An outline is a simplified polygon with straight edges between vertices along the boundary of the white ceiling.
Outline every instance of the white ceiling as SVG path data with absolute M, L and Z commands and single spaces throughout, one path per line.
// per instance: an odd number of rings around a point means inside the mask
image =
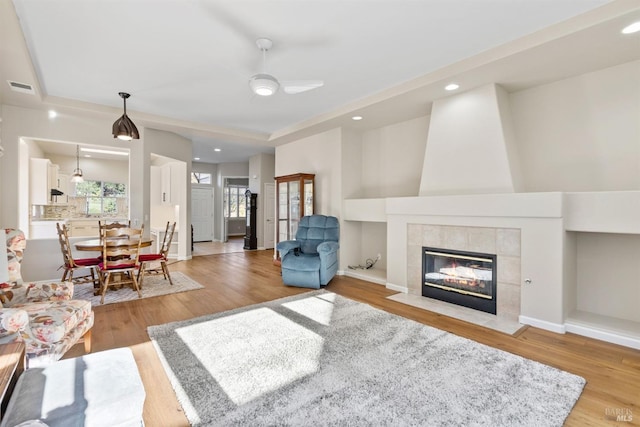
M 2 50 L 1 77 L 33 85 L 38 89 L 38 97 L 11 92 L 3 82 L 0 93 L 2 103 L 49 108 L 80 108 L 117 117 L 123 103 L 117 92 L 129 92 L 128 114 L 136 124 L 174 131 L 194 140 L 194 155 L 208 162 L 244 161 L 257 152 L 272 152 L 275 145 L 341 124 L 366 129 L 429 112 L 431 100 L 447 96 L 441 87 L 451 79 L 460 82 L 462 91 L 492 81 L 514 90 L 640 58 L 640 37 L 621 37 L 618 26 L 640 19 L 640 0 L 383 0 L 373 1 L 317 0 L 214 0 L 186 1 L 164 0 L 0 0 Z M 257 37 L 270 37 L 275 44 L 267 55 L 267 71 L 281 80 L 323 79 L 323 88 L 296 95 L 280 93 L 268 98 L 251 95 L 247 79 L 261 70 L 261 54 L 254 42 Z M 357 124 L 348 119 L 357 112 L 366 118 Z

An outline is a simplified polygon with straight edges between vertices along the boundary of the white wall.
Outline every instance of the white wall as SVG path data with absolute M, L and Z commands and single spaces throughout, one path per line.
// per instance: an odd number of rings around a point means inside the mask
M 519 147 L 526 191 L 534 192 L 549 191 L 594 191 L 639 190 L 640 184 L 640 60 L 628 63 L 511 94 L 511 106 L 515 132 Z
M 361 190 L 361 197 L 366 198 L 408 196 L 414 196 L 418 195 L 429 126 L 429 115 L 362 133 L 362 142 L 361 163 L 362 167 Z
M 511 193 L 515 189 L 511 171 L 511 166 L 499 104 L 506 99 L 500 96 L 496 85 L 487 85 L 433 102 L 432 110 L 419 194 L 421 195 Z
M 342 134 L 341 129 L 337 128 L 281 146 L 276 147 L 276 158 L 275 171 L 276 177 L 298 173 L 310 173 L 315 174 L 315 213 L 340 217 L 342 202 Z

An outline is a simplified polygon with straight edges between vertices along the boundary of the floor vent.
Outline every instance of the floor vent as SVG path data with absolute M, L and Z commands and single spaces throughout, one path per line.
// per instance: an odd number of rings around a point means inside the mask
M 33 87 L 31 85 L 23 83 L 7 80 L 9 81 L 7 81 L 13 91 L 30 94 L 35 95 L 35 91 Z

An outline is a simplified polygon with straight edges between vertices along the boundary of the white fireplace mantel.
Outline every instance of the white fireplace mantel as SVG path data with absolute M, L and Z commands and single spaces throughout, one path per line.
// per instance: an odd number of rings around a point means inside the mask
M 587 316 L 598 320 L 586 325 L 580 313 L 580 328 L 573 328 L 572 316 L 576 318 L 578 288 L 575 235 L 579 233 L 611 233 L 640 235 L 640 191 L 572 193 L 559 192 L 400 197 L 344 200 L 343 220 L 385 222 L 387 227 L 387 269 L 386 286 L 391 289 L 407 292 L 407 231 L 409 224 L 424 224 L 473 227 L 512 228 L 521 230 L 521 309 L 520 322 L 560 333 L 571 331 L 640 349 L 640 322 L 619 320 L 613 312 L 609 322 L 606 316 Z

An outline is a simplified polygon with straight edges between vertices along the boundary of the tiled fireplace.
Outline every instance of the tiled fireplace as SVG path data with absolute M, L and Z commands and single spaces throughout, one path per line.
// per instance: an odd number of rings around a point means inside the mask
M 496 298 L 496 318 L 517 322 L 520 314 L 521 252 L 520 237 L 520 229 L 418 224 L 407 224 L 407 283 L 408 293 L 414 295 L 422 295 L 423 283 L 422 271 L 424 247 L 435 248 L 457 252 L 461 251 L 477 253 L 494 254 L 496 259 L 497 274 L 495 294 Z

